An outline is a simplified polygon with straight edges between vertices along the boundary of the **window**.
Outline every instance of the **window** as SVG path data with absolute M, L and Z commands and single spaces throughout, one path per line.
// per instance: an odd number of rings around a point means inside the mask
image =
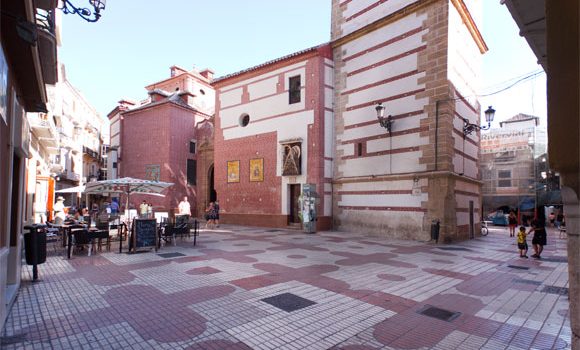
M 187 180 L 189 185 L 196 185 L 196 160 L 187 159 Z
M 297 103 L 301 101 L 301 85 L 300 76 L 289 77 L 289 104 Z
M 362 143 L 358 143 L 357 146 L 357 156 L 361 157 L 363 152 L 363 150 Z
M 498 173 L 498 187 L 511 187 L 511 170 L 499 170 Z
M 117 162 L 113 162 L 112 164 L 112 168 L 115 169 L 117 169 Z
M 245 127 L 249 124 L 250 118 L 251 117 L 247 114 L 245 113 L 241 115 L 239 119 L 239 124 L 241 127 Z
M 195 141 L 190 141 L 189 148 L 189 152 L 193 154 L 195 154 L 196 150 L 196 145 Z

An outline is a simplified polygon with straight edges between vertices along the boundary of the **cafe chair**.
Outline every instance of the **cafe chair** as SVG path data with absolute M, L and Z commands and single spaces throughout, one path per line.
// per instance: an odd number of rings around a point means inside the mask
M 96 225 L 96 231 L 101 231 L 107 233 L 102 233 L 97 237 L 98 236 L 93 237 L 96 239 L 96 246 L 99 252 L 102 250 L 102 246 L 106 247 L 107 251 L 110 251 L 111 247 L 111 235 L 110 233 L 111 229 L 111 225 L 107 222 L 97 222 Z
M 73 240 L 74 246 L 76 251 L 83 250 L 86 246 L 89 256 L 90 256 L 92 244 L 91 240 L 89 236 L 88 231 L 86 228 L 74 228 L 72 229 L 71 230 L 71 235 Z
M 101 251 L 102 244 L 103 240 L 105 241 L 105 245 L 107 245 L 110 251 L 110 235 L 108 229 L 97 229 L 95 230 L 89 230 L 87 234 L 90 243 L 89 248 L 88 256 L 91 256 L 92 251 L 96 245 L 98 251 Z

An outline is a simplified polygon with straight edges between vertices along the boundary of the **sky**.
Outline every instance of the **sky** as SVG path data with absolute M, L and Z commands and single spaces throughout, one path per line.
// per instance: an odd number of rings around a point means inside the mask
M 100 20 L 94 24 L 86 22 L 76 15 L 62 15 L 60 59 L 66 66 L 67 78 L 105 118 L 122 97 L 139 101 L 148 97 L 144 86 L 169 77 L 169 67 L 175 65 L 188 69 L 212 69 L 217 77 L 236 72 L 294 52 L 327 42 L 330 38 L 331 0 L 294 0 L 290 1 L 238 0 L 203 1 L 199 0 L 175 0 L 159 2 L 131 0 L 113 0 L 108 2 Z M 484 6 L 483 19 L 480 29 L 490 50 L 483 56 L 480 94 L 489 94 L 504 88 L 518 78 L 541 69 L 524 39 L 518 35 L 519 31 L 505 6 L 500 5 L 498 0 L 482 0 Z M 546 79 L 543 73 L 501 93 L 479 98 L 483 112 L 490 104 L 497 110 L 494 125 L 519 113 L 538 115 L 545 126 L 546 114 Z M 70 0 L 79 6 L 88 4 L 88 0 Z

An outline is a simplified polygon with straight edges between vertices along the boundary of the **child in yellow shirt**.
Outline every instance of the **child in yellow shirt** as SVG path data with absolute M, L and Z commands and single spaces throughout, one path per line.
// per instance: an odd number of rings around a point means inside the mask
M 521 258 L 528 258 L 527 254 L 528 248 L 528 246 L 526 240 L 526 234 L 525 227 L 521 226 L 517 234 L 517 243 Z

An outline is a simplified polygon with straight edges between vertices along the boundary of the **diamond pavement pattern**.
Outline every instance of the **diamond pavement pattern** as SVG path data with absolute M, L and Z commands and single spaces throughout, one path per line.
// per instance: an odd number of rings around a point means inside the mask
M 568 276 L 566 260 L 566 241 L 551 229 L 542 260 L 520 259 L 514 239 L 510 238 L 506 228 L 491 228 L 488 236 L 448 246 L 440 244 L 397 240 L 350 232 L 322 232 L 310 234 L 290 230 L 222 225 L 216 230 L 202 230 L 195 247 L 191 239 L 178 240 L 176 245 L 164 245 L 158 253 L 150 252 L 134 255 L 103 251 L 89 257 L 81 252 L 67 260 L 63 251 L 49 251 L 47 262 L 39 266 L 40 281 L 32 283 L 31 267 L 23 265 L 21 289 L 0 336 L 0 349 L 232 349 L 327 349 L 340 350 L 401 349 L 570 349 L 571 335 L 568 312 Z

